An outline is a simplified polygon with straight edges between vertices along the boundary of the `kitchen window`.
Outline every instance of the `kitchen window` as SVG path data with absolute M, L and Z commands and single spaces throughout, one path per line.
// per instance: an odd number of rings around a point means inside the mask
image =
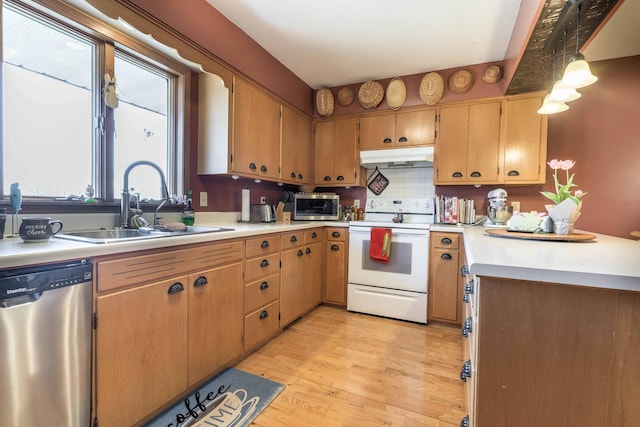
M 3 114 L 1 193 L 6 200 L 11 182 L 19 182 L 25 200 L 31 202 L 73 199 L 84 194 L 89 183 L 94 189 L 96 198 L 109 202 L 118 198 L 122 190 L 124 170 L 134 161 L 147 160 L 157 164 L 165 173 L 170 194 L 182 194 L 184 176 L 182 156 L 182 138 L 178 122 L 179 100 L 183 99 L 185 68 L 138 42 L 132 42 L 135 48 L 128 46 L 129 37 L 109 31 L 110 37 L 105 37 L 89 25 L 96 22 L 88 17 L 82 26 L 56 14 L 34 9 L 17 0 L 4 0 L 2 12 L 2 35 L 3 41 L 2 110 Z M 133 169 L 129 178 L 129 190 L 144 199 L 160 200 L 160 188 L 157 172 L 148 166 Z M 107 108 L 105 90 L 114 88 L 118 101 L 117 108 Z M 115 86 L 109 84 L 115 75 Z

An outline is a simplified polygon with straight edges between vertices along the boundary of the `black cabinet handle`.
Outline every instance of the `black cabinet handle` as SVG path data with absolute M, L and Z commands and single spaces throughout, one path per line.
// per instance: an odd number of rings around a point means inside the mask
M 464 362 L 460 375 L 460 379 L 464 382 L 466 382 L 468 377 L 469 379 L 471 376 L 471 364 L 470 360 L 468 360 Z
M 460 269 L 462 278 L 463 277 L 466 277 L 469 273 L 469 268 L 467 264 L 464 264 Z
M 311 249 L 309 248 L 307 248 L 305 252 L 306 254 L 310 254 L 311 253 Z
M 204 286 L 209 283 L 208 282 L 207 278 L 204 276 L 199 276 L 194 282 L 194 287 L 200 287 Z
M 297 238 L 294 234 L 292 237 L 291 235 L 290 242 L 293 243 L 297 242 Z
M 303 175 L 302 174 L 298 174 L 298 178 L 302 180 L 303 179 Z
M 460 427 L 469 427 L 469 416 L 467 415 L 461 420 L 460 425 Z
M 265 165 L 262 165 L 260 169 L 261 172 L 267 172 L 268 169 L 267 168 Z
M 291 172 L 290 176 L 292 177 L 290 178 L 296 178 L 296 174 L 295 172 Z
M 408 138 L 407 138 L 403 136 L 399 138 L 399 142 L 405 143 L 403 142 L 408 142 Z
M 184 290 L 184 288 L 183 284 L 179 282 L 176 282 L 169 286 L 168 290 L 168 294 L 171 295 L 176 294 Z
M 261 246 L 262 249 L 265 249 L 269 247 L 270 246 L 269 241 L 265 240 L 266 241 L 262 241 Z
M 268 282 L 264 281 L 266 282 L 262 282 L 260 286 L 260 290 L 264 290 L 268 288 L 269 288 L 269 286 Z
M 481 177 L 481 173 L 477 171 L 475 171 L 470 174 L 471 177 Z
M 464 294 L 462 299 L 463 303 L 469 303 L 470 299 L 469 301 L 469 294 L 466 293 Z
M 317 233 L 316 232 L 312 232 L 312 238 L 315 238 L 313 239 L 317 238 Z
M 261 264 L 259 265 L 263 268 L 268 267 L 269 265 L 269 264 L 268 260 L 264 259 L 266 260 L 262 260 Z
M 442 244 L 446 244 L 448 245 L 452 243 L 452 240 L 450 238 L 446 237 L 444 238 L 442 238 L 441 241 Z
M 263 310 L 260 314 L 259 318 L 260 318 L 261 320 L 266 318 L 270 315 L 269 314 L 267 310 Z
M 331 181 L 331 177 L 330 176 L 326 176 L 322 179 L 327 182 L 330 181 Z
M 384 138 L 383 141 L 383 143 L 386 144 L 392 143 L 392 139 L 387 137 L 388 138 Z
M 461 334 L 463 337 L 467 337 L 470 335 L 468 334 L 472 332 L 472 321 L 471 317 L 468 317 L 464 322 L 461 332 Z
M 339 246 L 334 244 L 334 245 L 331 246 L 331 250 L 334 251 L 339 251 L 340 247 L 339 249 Z
M 341 236 L 340 232 L 335 231 L 332 233 L 332 237 L 337 238 L 339 238 Z
M 448 253 L 444 253 L 441 255 L 441 259 L 447 260 L 451 260 L 452 258 L 452 256 Z
M 339 181 L 343 181 L 344 179 L 344 177 L 340 175 L 337 177 L 338 182 Z
M 507 175 L 510 176 L 518 176 L 520 175 L 518 171 L 516 170 L 513 170 L 509 171 Z
M 452 175 L 452 177 L 457 178 L 463 177 L 463 174 L 460 172 L 454 172 Z
M 256 164 L 254 163 L 250 163 L 249 168 L 252 170 L 256 170 L 257 168 Z
M 297 254 L 298 257 L 300 257 L 304 255 L 303 251 L 301 250 L 299 250 Z
M 473 280 L 470 280 L 466 283 L 465 288 L 465 293 L 468 294 L 473 294 L 474 292 L 474 288 L 473 284 L 474 284 Z

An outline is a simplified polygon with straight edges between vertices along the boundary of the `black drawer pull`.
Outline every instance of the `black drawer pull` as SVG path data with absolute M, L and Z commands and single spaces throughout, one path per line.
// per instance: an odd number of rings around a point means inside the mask
M 472 177 L 481 177 L 481 173 L 476 171 L 473 172 L 469 175 Z
M 269 247 L 270 246 L 269 241 L 265 240 L 266 241 L 262 241 L 261 246 L 262 249 L 265 249 Z
M 264 281 L 266 282 L 262 282 L 260 286 L 260 290 L 264 290 L 268 288 L 269 288 L 269 286 L 268 282 Z
M 263 268 L 268 267 L 270 265 L 268 260 L 265 259 L 264 261 L 263 259 L 260 265 Z
M 298 174 L 298 178 L 302 180 L 304 178 L 302 174 Z
M 471 364 L 470 360 L 468 360 L 464 362 L 460 375 L 460 379 L 464 382 L 466 382 L 467 378 L 471 377 Z
M 322 179 L 327 182 L 331 181 L 331 177 L 330 176 L 326 176 Z
M 252 170 L 256 170 L 257 168 L 256 164 L 254 163 L 250 163 L 249 168 Z
M 383 141 L 384 144 L 387 144 L 392 143 L 392 139 L 390 138 L 384 138 Z
M 452 177 L 457 178 L 463 177 L 463 174 L 460 172 L 454 172 L 452 175 Z
M 467 264 L 464 264 L 460 269 L 461 275 L 462 277 L 466 277 L 469 273 L 469 268 Z
M 451 260 L 452 258 L 452 256 L 448 253 L 444 253 L 441 255 L 441 259 L 447 260 Z
M 399 140 L 399 142 L 405 143 L 403 142 L 408 142 L 408 139 L 407 138 L 403 136 L 404 137 L 400 137 Z
M 316 232 L 312 232 L 312 238 L 314 238 L 314 239 L 318 237 Z
M 305 252 L 306 254 L 310 254 L 311 253 L 311 249 L 309 248 L 307 248 Z
M 267 310 L 263 310 L 260 315 L 259 317 L 261 320 L 266 318 L 270 315 L 269 314 Z
M 296 178 L 296 174 L 295 172 L 291 172 L 290 176 L 292 177 L 290 178 Z
M 469 415 L 466 415 L 461 421 L 460 423 L 460 427 L 469 427 Z
M 509 171 L 507 175 L 510 176 L 518 176 L 520 175 L 518 171 L 516 170 L 513 170 Z
M 452 244 L 452 240 L 450 238 L 446 237 L 444 238 L 442 238 L 441 241 L 442 244 L 448 244 L 446 245 Z
M 332 237 L 337 238 L 339 238 L 341 236 L 340 232 L 335 231 L 332 233 Z
M 169 286 L 168 290 L 168 294 L 171 295 L 176 294 L 184 290 L 184 288 L 183 284 L 179 282 L 176 282 Z
M 303 251 L 302 250 L 298 250 L 297 256 L 300 257 L 304 255 Z
M 340 247 L 339 249 L 339 246 L 334 244 L 334 245 L 331 246 L 331 250 L 334 251 L 339 251 Z
M 194 282 L 194 287 L 200 287 L 204 286 L 209 283 L 208 282 L 207 278 L 204 276 L 199 276 Z
M 263 172 L 267 172 L 268 169 L 267 168 L 265 165 L 262 165 L 260 169 L 262 173 Z
M 293 243 L 297 242 L 297 238 L 294 234 L 292 237 L 291 235 L 290 242 Z
M 344 177 L 340 175 L 337 177 L 338 182 L 339 181 L 343 181 L 344 179 Z

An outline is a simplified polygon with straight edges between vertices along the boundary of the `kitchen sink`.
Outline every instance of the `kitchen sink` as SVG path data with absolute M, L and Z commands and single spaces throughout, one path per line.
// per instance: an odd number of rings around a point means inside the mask
M 61 233 L 56 234 L 55 237 L 58 238 L 83 242 L 97 244 L 103 244 L 117 242 L 152 239 L 181 236 L 228 231 L 233 231 L 234 229 L 230 228 L 195 226 L 187 226 L 186 230 L 174 231 L 170 231 L 164 228 L 153 228 L 147 227 L 139 229 L 109 228 L 82 231 Z

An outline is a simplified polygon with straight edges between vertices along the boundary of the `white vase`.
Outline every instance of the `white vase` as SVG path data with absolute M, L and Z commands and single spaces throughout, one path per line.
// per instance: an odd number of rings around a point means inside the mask
M 550 217 L 553 221 L 553 229 L 555 234 L 564 235 L 573 234 L 573 230 L 575 222 L 578 218 L 580 216 L 581 202 L 577 204 L 571 199 L 567 199 L 556 205 L 545 205 Z

